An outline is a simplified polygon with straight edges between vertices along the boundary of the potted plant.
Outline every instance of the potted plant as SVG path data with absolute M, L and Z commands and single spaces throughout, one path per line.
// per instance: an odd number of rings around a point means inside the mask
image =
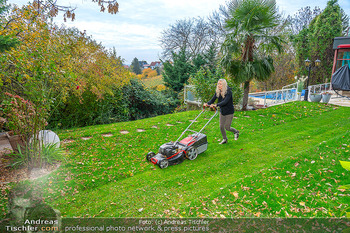
M 322 95 L 322 102 L 324 103 L 328 103 L 330 100 L 332 93 L 328 92 L 323 92 Z
M 301 100 L 301 96 L 304 85 L 304 81 L 302 80 L 298 80 L 297 91 L 297 100 Z
M 311 92 L 310 97 L 311 102 L 320 102 L 322 98 L 322 95 L 319 93 L 312 93 Z

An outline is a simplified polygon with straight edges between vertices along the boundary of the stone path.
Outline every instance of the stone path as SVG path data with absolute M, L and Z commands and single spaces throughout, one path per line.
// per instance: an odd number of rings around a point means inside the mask
M 0 159 L 2 155 L 11 153 L 12 151 L 11 145 L 10 144 L 8 140 L 2 140 L 4 139 L 0 140 Z M 73 139 L 65 139 L 61 141 L 64 144 L 75 142 L 75 140 Z M 126 130 L 120 130 L 119 133 L 123 135 L 129 134 L 130 132 Z M 104 137 L 110 137 L 115 136 L 111 133 L 107 133 L 103 134 L 100 134 Z M 92 139 L 91 138 L 93 137 L 91 136 L 85 136 L 80 138 L 85 141 Z M 140 128 L 139 128 L 135 130 L 137 131 L 135 132 L 142 133 L 140 132 L 144 132 L 147 130 Z M 158 125 L 154 125 L 150 128 L 159 129 Z M 175 125 L 168 123 L 165 125 L 171 127 Z M 176 123 L 181 124 L 184 122 L 177 121 Z
M 108 134 L 102 134 L 103 137 L 112 137 L 114 135 L 110 133 L 106 133 Z

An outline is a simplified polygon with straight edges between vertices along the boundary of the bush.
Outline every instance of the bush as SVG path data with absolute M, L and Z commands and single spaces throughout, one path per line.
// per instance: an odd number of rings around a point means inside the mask
M 46 109 L 40 106 L 39 107 L 35 105 L 30 101 L 24 99 L 18 95 L 14 95 L 6 92 L 5 95 L 5 99 L 0 104 L 1 116 L 6 118 L 5 127 L 16 135 L 21 136 L 21 139 L 26 143 L 31 136 L 37 134 L 40 130 L 44 129 L 47 124 L 48 113 Z
M 178 101 L 165 91 L 160 92 L 155 90 L 149 90 L 145 89 L 144 85 L 138 80 L 134 79 L 130 81 L 130 84 L 123 87 L 124 101 L 127 107 L 128 111 L 128 116 L 129 120 L 134 120 L 139 119 L 156 116 L 158 115 L 171 113 L 175 108 L 178 103 Z
M 65 102 L 61 102 L 51 113 L 51 116 L 49 120 L 49 124 L 51 128 L 62 128 L 81 127 L 91 125 L 102 124 L 106 124 L 115 122 L 124 121 L 128 120 L 127 111 L 125 106 L 122 101 L 123 97 L 122 96 L 123 94 L 121 89 L 113 89 L 113 95 L 105 94 L 104 97 L 99 99 L 95 94 L 89 91 L 85 91 L 80 98 L 73 95 L 68 98 Z
M 190 84 L 195 86 L 195 95 L 200 98 L 203 102 L 208 102 L 213 96 L 216 90 L 216 87 L 218 80 L 225 77 L 224 71 L 219 67 L 216 70 L 212 71 L 208 68 L 204 67 L 202 67 L 196 74 L 191 76 L 189 83 Z M 228 84 L 231 88 L 232 90 L 233 104 L 236 105 L 239 103 L 243 95 L 243 92 L 241 88 L 231 80 L 227 80 Z
M 51 112 L 51 116 L 49 120 L 49 124 L 51 128 L 63 128 L 80 127 L 99 124 L 105 124 L 124 121 L 140 119 L 164 114 L 171 113 L 178 103 L 166 90 L 162 91 L 152 90 L 145 89 L 141 81 L 135 79 L 130 81 L 130 83 L 122 88 L 116 89 L 113 91 L 113 95 L 105 94 L 103 98 L 99 99 L 95 94 L 89 91 L 85 91 L 80 98 L 73 95 L 64 102 L 62 102 Z

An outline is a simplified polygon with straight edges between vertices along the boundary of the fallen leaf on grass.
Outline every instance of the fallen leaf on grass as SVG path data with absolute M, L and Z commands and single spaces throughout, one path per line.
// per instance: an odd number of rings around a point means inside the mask
M 261 213 L 262 212 L 258 212 L 254 214 L 254 216 L 259 217 L 260 217 Z
M 238 198 L 239 197 L 238 192 L 234 191 L 236 192 L 232 192 L 229 194 L 231 194 L 236 198 Z
M 217 203 L 218 199 L 216 197 L 213 201 L 212 199 L 212 203 L 215 205 L 217 205 Z

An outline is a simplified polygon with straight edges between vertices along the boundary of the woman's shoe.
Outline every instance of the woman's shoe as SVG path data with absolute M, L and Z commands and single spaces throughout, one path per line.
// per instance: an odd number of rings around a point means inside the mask
M 226 141 L 228 140 L 224 139 L 218 144 L 224 144 L 228 142 Z
M 239 136 L 239 131 L 237 131 L 234 135 L 234 139 L 237 140 L 238 140 Z

